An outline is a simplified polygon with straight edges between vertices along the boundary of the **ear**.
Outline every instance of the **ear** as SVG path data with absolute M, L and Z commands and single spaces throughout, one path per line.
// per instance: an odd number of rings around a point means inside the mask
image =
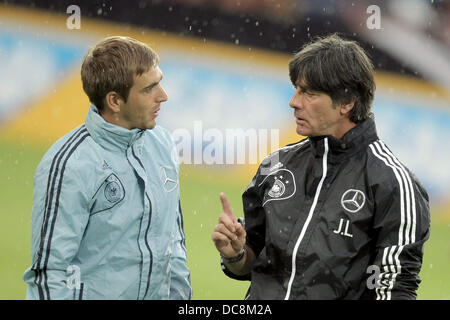
M 355 102 L 354 100 L 349 103 L 345 104 L 342 104 L 340 107 L 340 114 L 344 116 L 349 114 L 352 109 L 353 109 Z
M 120 112 L 121 105 L 122 105 L 124 101 L 123 100 L 121 96 L 116 92 L 115 91 L 111 91 L 107 93 L 105 97 L 105 108 L 110 109 L 113 113 L 117 113 Z

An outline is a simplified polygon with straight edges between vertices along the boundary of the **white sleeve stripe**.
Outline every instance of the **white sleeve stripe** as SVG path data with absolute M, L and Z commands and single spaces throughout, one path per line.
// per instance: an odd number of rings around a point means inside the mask
M 378 288 L 376 289 L 377 293 L 377 297 L 379 297 L 379 300 L 385 300 L 386 296 L 385 295 L 383 283 L 383 278 L 385 277 L 387 269 L 386 270 L 386 267 L 383 268 L 385 272 L 380 273 L 378 281 Z M 385 248 L 383 252 L 382 262 L 382 266 L 385 266 L 386 264 L 386 258 L 388 250 L 388 248 Z
M 414 191 L 410 176 L 405 168 L 381 141 L 374 143 L 378 151 L 378 152 L 370 146 L 375 155 L 380 159 L 388 166 L 392 168 L 399 184 L 400 188 L 401 207 L 404 209 L 406 206 L 406 229 L 404 233 L 402 233 L 404 226 L 404 221 L 401 227 L 403 228 L 399 230 L 399 245 L 406 245 L 415 242 L 416 218 L 415 198 Z M 400 173 L 401 179 L 399 179 L 398 173 Z
M 405 203 L 404 194 L 403 181 L 400 177 L 398 172 L 396 168 L 388 162 L 385 158 L 378 154 L 378 153 L 375 149 L 375 147 L 371 144 L 369 146 L 375 156 L 384 162 L 387 166 L 391 167 L 399 185 L 400 203 L 400 215 L 401 221 L 398 234 L 398 244 L 401 245 L 403 244 L 403 231 L 405 224 L 405 206 L 404 201 Z
M 398 234 L 398 246 L 393 246 L 384 248 L 382 263 L 383 271 L 379 276 L 378 282 L 379 286 L 376 290 L 376 295 L 378 300 L 391 299 L 391 290 L 393 289 L 397 275 L 401 273 L 401 265 L 399 257 L 405 245 L 415 242 L 416 220 L 416 213 L 414 191 L 410 176 L 405 168 L 395 156 L 390 151 L 380 139 L 369 146 L 373 154 L 389 167 L 392 169 L 399 185 L 400 201 L 400 224 Z
M 374 143 L 378 146 L 382 146 L 383 150 L 379 149 L 381 154 L 387 158 L 391 165 L 395 167 L 400 173 L 405 187 L 406 195 L 406 204 L 407 222 L 405 234 L 405 244 L 409 244 L 415 242 L 415 226 L 416 216 L 414 191 L 410 177 L 407 171 L 400 162 L 389 150 L 383 143 L 384 142 L 380 141 Z M 399 246 L 403 244 L 399 242 Z
M 394 246 L 384 248 L 382 261 L 382 265 L 384 272 L 380 273 L 377 283 L 379 287 L 375 289 L 377 300 L 391 300 L 391 290 L 393 289 L 396 279 L 397 275 L 401 273 L 401 266 L 399 256 L 404 246 L 398 246 L 394 245 Z
M 388 165 L 396 172 L 400 174 L 402 180 L 399 180 L 397 175 L 397 180 L 402 182 L 401 198 L 403 202 L 403 207 L 406 208 L 406 230 L 403 235 L 402 233 L 403 229 L 399 230 L 399 233 L 402 234 L 402 238 L 403 238 L 405 243 L 409 243 L 409 229 L 411 225 L 410 218 L 410 210 L 409 187 L 407 184 L 404 174 L 401 170 L 393 161 L 390 156 L 389 156 L 382 150 L 380 145 L 375 141 L 375 145 L 379 153 L 382 157 L 388 161 Z M 401 242 L 399 237 L 399 245 L 402 245 L 402 240 Z
M 411 207 L 412 221 L 411 238 L 410 236 L 411 242 L 409 243 L 414 243 L 415 241 L 416 225 L 416 210 L 415 197 L 414 190 L 409 173 L 401 163 L 391 152 L 381 140 L 379 141 L 385 151 L 391 156 L 394 161 L 400 168 L 404 173 L 406 177 L 409 187 L 410 191 L 411 203 Z

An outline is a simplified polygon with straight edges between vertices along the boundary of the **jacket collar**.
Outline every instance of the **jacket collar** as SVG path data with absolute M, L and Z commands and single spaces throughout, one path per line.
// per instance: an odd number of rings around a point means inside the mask
M 373 113 L 370 117 L 347 132 L 340 140 L 332 136 L 324 136 L 310 137 L 311 144 L 314 154 L 321 157 L 324 152 L 324 141 L 326 137 L 328 140 L 329 154 L 331 154 L 333 158 L 341 159 L 347 155 L 353 154 L 363 148 L 367 147 L 372 142 L 378 139 L 374 118 Z
M 139 129 L 131 129 L 131 130 L 112 124 L 104 120 L 102 116 L 100 115 L 96 106 L 91 104 L 86 120 L 86 126 L 94 141 L 106 149 L 118 149 L 126 151 L 134 142 L 140 138 L 145 130 Z

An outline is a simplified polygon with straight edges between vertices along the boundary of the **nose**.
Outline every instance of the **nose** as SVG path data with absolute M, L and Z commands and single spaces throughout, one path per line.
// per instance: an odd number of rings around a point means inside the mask
M 302 108 L 302 96 L 297 92 L 299 91 L 295 91 L 289 103 L 289 106 L 295 109 L 299 109 Z
M 160 88 L 160 93 L 159 102 L 164 102 L 168 100 L 168 96 L 166 92 L 162 86 Z

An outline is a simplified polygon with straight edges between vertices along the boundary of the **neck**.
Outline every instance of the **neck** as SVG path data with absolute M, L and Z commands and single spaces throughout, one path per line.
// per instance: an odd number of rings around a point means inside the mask
M 118 114 L 109 110 L 105 110 L 102 112 L 100 112 L 100 114 L 105 121 L 107 122 L 130 130 L 132 128 L 128 128 L 121 120 Z
M 331 135 L 332 136 L 339 140 L 341 140 L 344 135 L 349 131 L 356 126 L 356 123 L 353 122 L 346 118 L 341 125 L 338 126 Z

